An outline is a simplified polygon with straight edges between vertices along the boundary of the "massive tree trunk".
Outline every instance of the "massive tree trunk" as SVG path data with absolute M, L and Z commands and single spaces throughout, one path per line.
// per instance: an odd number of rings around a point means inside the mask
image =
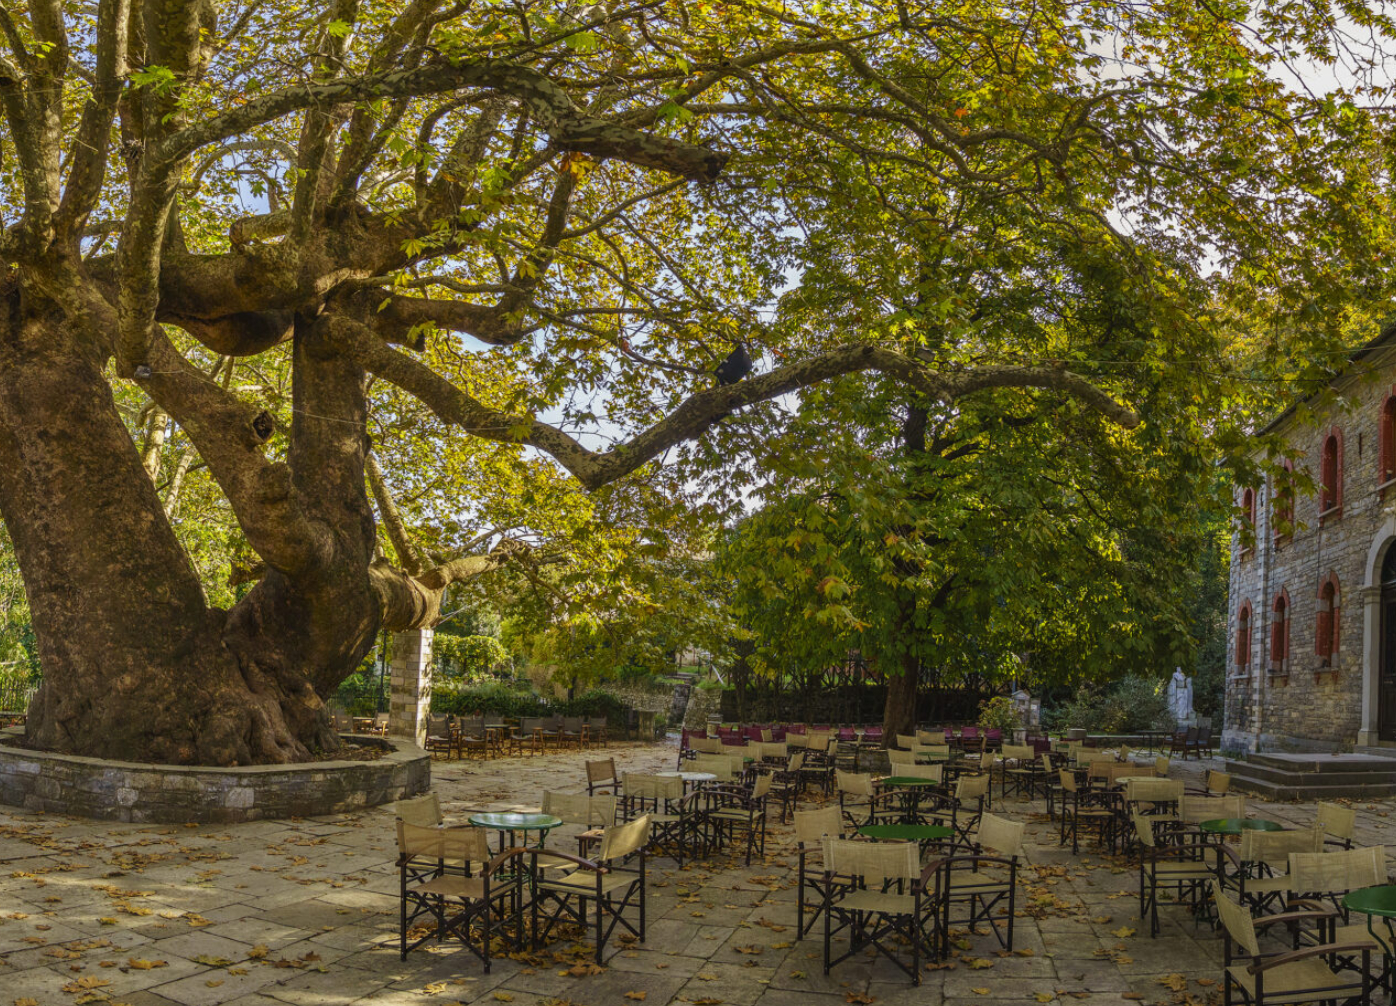
M 904 653 L 901 658 L 897 673 L 886 673 L 887 689 L 883 723 L 884 734 L 889 745 L 893 744 L 897 734 L 913 735 L 915 730 L 920 661 L 912 653 Z
M 288 718 L 318 714 L 320 703 L 304 679 L 270 678 L 243 639 L 229 646 L 227 614 L 207 605 L 196 573 L 166 520 L 161 503 L 117 411 L 95 347 L 88 346 L 57 317 L 21 317 L 18 296 L 11 296 L 0 342 L 0 511 L 13 540 L 26 584 L 45 680 L 30 710 L 28 740 L 37 746 L 87 755 L 182 763 L 280 761 L 306 757 L 317 733 L 288 723 Z

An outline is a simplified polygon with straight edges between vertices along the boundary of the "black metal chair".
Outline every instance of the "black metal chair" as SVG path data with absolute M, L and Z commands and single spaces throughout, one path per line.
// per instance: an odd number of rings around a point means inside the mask
M 559 922 L 573 922 L 585 929 L 592 928 L 595 946 L 594 959 L 599 965 L 611 934 L 619 925 L 645 943 L 645 848 L 650 835 L 651 821 L 647 815 L 632 821 L 604 829 L 596 859 L 571 857 L 563 853 L 549 853 L 553 858 L 570 860 L 575 869 L 558 878 L 540 877 L 536 868 L 532 913 L 533 948 L 538 949 Z M 639 916 L 633 923 L 626 915 L 632 909 Z M 535 862 L 541 851 L 533 850 Z
M 526 850 L 508 849 L 491 859 L 485 830 L 471 827 L 446 828 L 411 825 L 400 818 L 396 821 L 400 886 L 400 956 L 404 961 L 408 953 L 428 940 L 454 938 L 481 960 L 487 974 L 491 967 L 491 942 L 497 933 L 508 936 L 509 922 L 513 921 L 513 943 L 522 949 L 523 923 L 523 870 L 517 861 Z M 475 873 L 473 864 L 483 863 L 484 867 Z M 419 921 L 429 917 L 429 925 Z

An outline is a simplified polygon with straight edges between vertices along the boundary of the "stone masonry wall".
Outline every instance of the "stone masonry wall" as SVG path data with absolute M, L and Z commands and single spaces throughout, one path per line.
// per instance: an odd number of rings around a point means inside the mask
M 1393 389 L 1390 365 L 1382 382 L 1349 380 L 1344 403 L 1305 425 L 1292 420 L 1279 430 L 1305 454 L 1295 461 L 1296 472 L 1307 469 L 1318 484 L 1323 444 L 1334 425 L 1341 430 L 1342 513 L 1320 520 L 1318 495 L 1300 496 L 1294 501 L 1295 532 L 1277 543 L 1274 536 L 1274 486 L 1269 481 L 1256 492 L 1254 546 L 1243 551 L 1239 532 L 1232 537 L 1228 622 L 1228 672 L 1223 748 L 1246 750 L 1334 750 L 1352 746 L 1362 721 L 1364 610 L 1361 588 L 1366 579 L 1369 551 L 1396 498 L 1396 487 L 1382 487 L 1379 426 L 1383 404 Z M 1322 667 L 1315 649 L 1320 587 L 1331 573 L 1338 577 L 1338 649 L 1330 667 Z M 1271 668 L 1271 628 L 1274 599 L 1285 590 L 1289 601 L 1289 658 L 1283 668 Z M 1252 604 L 1249 671 L 1236 667 L 1239 613 L 1245 600 Z
M 251 820 L 315 816 L 359 810 L 423 793 L 430 787 L 430 755 L 407 742 L 388 741 L 391 751 L 376 761 L 336 761 L 287 765 L 222 768 L 123 763 L 12 747 L 23 739 L 23 728 L 0 731 L 0 803 L 36 811 L 128 822 L 175 823 L 233 823 Z M 359 738 L 360 743 L 385 743 L 375 738 Z

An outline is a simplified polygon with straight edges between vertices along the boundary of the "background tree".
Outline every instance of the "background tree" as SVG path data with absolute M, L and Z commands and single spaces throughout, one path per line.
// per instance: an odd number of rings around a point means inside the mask
M 1364 241 L 1382 214 L 1379 166 L 1360 152 L 1367 119 L 1347 103 L 1311 107 L 1264 75 L 1289 46 L 1323 46 L 1327 11 L 1306 12 L 1305 30 L 1257 41 L 1193 5 L 956 8 L 927 4 L 827 3 L 812 21 L 748 3 L 574 6 L 530 0 L 503 9 L 340 0 L 324 5 L 97 2 L 94 9 L 36 0 L 0 9 L 4 322 L 0 324 L 0 507 L 23 574 L 45 680 L 28 718 L 31 744 L 90 755 L 220 764 L 296 760 L 335 746 L 322 701 L 357 665 L 378 631 L 434 624 L 449 585 L 507 565 L 529 568 L 529 538 L 503 526 L 410 528 L 377 441 L 400 394 L 421 403 L 453 438 L 487 441 L 520 466 L 547 455 L 588 491 L 638 476 L 667 454 L 718 462 L 741 443 L 742 425 L 679 449 L 732 412 L 850 372 L 882 371 L 920 398 L 947 406 L 1001 388 L 1050 388 L 1131 429 L 1139 418 L 1108 363 L 1055 352 L 962 353 L 978 321 L 964 291 L 986 264 L 971 252 L 1012 257 L 1012 232 L 1063 234 L 1107 259 L 1144 257 L 1149 284 L 1216 254 L 1261 287 L 1282 282 L 1327 294 L 1326 276 L 1372 268 Z M 223 548 L 246 549 L 228 591 L 204 591 L 197 529 L 175 527 L 191 492 L 237 521 Z M 713 372 L 740 339 L 761 366 L 750 379 L 714 386 Z M 794 270 L 805 306 L 772 326 L 760 311 Z M 970 207 L 986 243 L 936 243 L 943 226 Z M 1276 248 L 1322 234 L 1324 259 Z M 1122 211 L 1137 231 L 1126 238 L 1107 222 Z M 1274 200 L 1295 179 L 1309 199 Z M 1105 39 L 1120 40 L 1118 59 L 1100 55 Z

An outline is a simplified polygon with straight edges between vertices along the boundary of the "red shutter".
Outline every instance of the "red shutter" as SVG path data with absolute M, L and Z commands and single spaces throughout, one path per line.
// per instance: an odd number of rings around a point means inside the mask
M 1333 650 L 1332 641 L 1332 633 L 1333 623 L 1332 612 L 1325 610 L 1320 610 L 1317 614 L 1317 620 L 1315 636 L 1315 653 L 1322 658 L 1330 658 Z

